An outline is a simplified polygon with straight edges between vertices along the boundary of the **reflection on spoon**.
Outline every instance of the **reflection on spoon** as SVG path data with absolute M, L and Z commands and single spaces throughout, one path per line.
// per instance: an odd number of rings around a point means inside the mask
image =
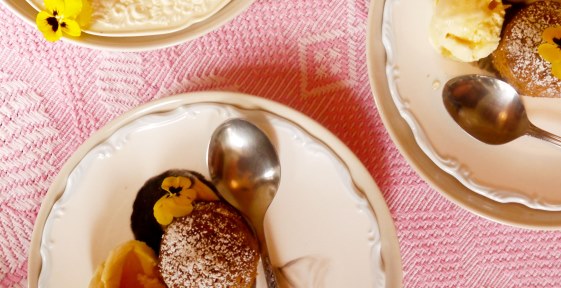
M 442 94 L 444 105 L 451 116 L 466 132 L 482 142 L 490 144 L 504 144 L 524 135 L 528 135 L 551 143 L 561 147 L 561 137 L 543 130 L 533 125 L 528 118 L 520 96 L 512 86 L 505 82 L 491 77 L 479 75 L 466 75 L 451 79 L 445 84 Z

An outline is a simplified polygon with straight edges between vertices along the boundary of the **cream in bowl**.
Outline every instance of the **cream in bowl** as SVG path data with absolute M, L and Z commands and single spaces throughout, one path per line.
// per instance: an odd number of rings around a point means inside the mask
M 87 2 L 82 5 L 91 7 L 91 20 L 89 24 L 81 30 L 87 33 L 102 36 L 124 37 L 157 35 L 170 33 L 184 29 L 195 23 L 205 20 L 219 11 L 228 4 L 231 0 L 188 0 L 184 1 L 166 0 L 82 0 Z M 45 10 L 45 3 L 41 0 L 27 0 L 31 5 L 39 11 Z

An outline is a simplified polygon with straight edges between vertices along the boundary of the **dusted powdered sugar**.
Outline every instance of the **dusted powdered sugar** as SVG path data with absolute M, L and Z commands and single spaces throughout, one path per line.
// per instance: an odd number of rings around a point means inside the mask
M 545 29 L 549 27 L 561 25 L 561 3 L 553 1 L 539 1 L 521 9 L 512 19 L 505 28 L 504 34 L 498 49 L 494 54 L 494 62 L 501 75 L 521 93 L 526 95 L 548 97 L 561 97 L 561 81 L 552 75 L 550 63 L 542 59 L 537 50 L 538 46 L 543 43 L 542 34 Z
M 162 240 L 160 252 L 160 271 L 165 282 L 170 288 L 175 287 L 249 287 L 255 279 L 258 256 L 257 244 L 243 218 L 223 203 L 217 202 L 201 202 L 196 204 L 193 212 L 188 216 L 177 219 L 168 226 Z

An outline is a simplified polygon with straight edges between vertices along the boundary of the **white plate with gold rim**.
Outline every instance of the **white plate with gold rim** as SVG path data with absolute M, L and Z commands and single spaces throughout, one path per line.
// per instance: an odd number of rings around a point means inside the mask
M 137 108 L 113 121 L 90 138 L 66 163 L 49 190 L 39 213 L 33 235 L 29 265 L 29 287 L 86 287 L 96 267 L 116 245 L 134 237 L 129 227 L 133 201 L 137 191 L 147 179 L 168 169 L 177 168 L 198 171 L 207 176 L 205 156 L 207 144 L 213 130 L 222 122 L 233 117 L 243 117 L 249 119 L 267 133 L 278 150 L 282 169 L 282 177 L 278 193 L 266 216 L 266 231 L 273 265 L 283 268 L 288 277 L 299 286 L 330 287 L 400 287 L 402 277 L 399 247 L 392 220 L 382 195 L 366 169 L 348 148 L 329 132 L 302 114 L 274 102 L 241 94 L 221 92 L 199 92 L 162 99 Z
M 173 46 L 201 36 L 223 25 L 247 9 L 255 0 L 217 0 L 216 5 L 211 9 L 201 15 L 195 15 L 189 19 L 185 20 L 177 20 L 178 23 L 167 27 L 165 23 L 161 24 L 159 29 L 152 29 L 136 30 L 140 27 L 129 27 L 126 29 L 117 29 L 113 28 L 114 31 L 108 31 L 101 24 L 95 24 L 90 29 L 97 27 L 101 25 L 101 28 L 94 30 L 88 30 L 79 37 L 69 37 L 65 36 L 61 39 L 78 45 L 98 49 L 122 51 L 139 51 L 150 50 Z M 35 19 L 38 11 L 42 6 L 37 4 L 31 5 L 30 2 L 18 0 L 4 0 L 0 2 L 26 22 L 32 26 L 36 26 Z M 41 1 L 33 0 L 33 3 L 42 3 Z M 136 13 L 132 13 L 139 17 Z
M 428 31 L 434 0 L 388 0 L 372 2 L 370 7 L 368 41 L 368 61 L 371 83 L 378 108 L 395 143 L 418 172 L 443 194 L 469 210 L 494 220 L 514 225 L 537 228 L 561 228 L 561 194 L 557 192 L 561 186 L 558 165 L 561 161 L 561 151 L 548 143 L 525 137 L 504 145 L 496 146 L 484 144 L 472 138 L 459 127 L 447 113 L 442 102 L 442 84 L 452 77 L 472 73 L 489 74 L 474 65 L 456 62 L 442 58 L 429 44 Z M 529 116 L 535 124 L 552 132 L 561 134 L 561 99 L 545 99 L 524 97 Z

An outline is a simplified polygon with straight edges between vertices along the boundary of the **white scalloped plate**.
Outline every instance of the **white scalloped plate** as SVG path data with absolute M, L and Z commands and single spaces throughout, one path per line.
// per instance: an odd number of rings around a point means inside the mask
M 213 0 L 161 1 L 139 0 L 89 0 L 93 9 L 92 18 L 92 22 L 84 31 L 93 35 L 113 37 L 125 37 L 146 36 L 164 34 L 175 32 L 186 28 L 195 23 L 200 22 L 210 17 L 228 4 L 232 0 Z M 44 10 L 44 0 L 28 0 L 26 1 L 38 11 Z
M 196 17 L 191 19 L 190 23 L 185 23 L 179 27 L 169 27 L 166 29 L 155 31 L 139 31 L 117 32 L 109 33 L 112 37 L 107 37 L 107 31 L 101 31 L 89 33 L 84 33 L 79 37 L 63 37 L 62 39 L 71 43 L 89 48 L 120 51 L 143 51 L 156 49 L 173 46 L 201 36 L 223 25 L 247 9 L 255 0 L 230 0 L 230 2 L 222 4 L 220 9 L 217 8 L 210 13 L 206 13 L 204 17 Z M 34 27 L 36 26 L 35 19 L 38 12 L 28 1 L 16 0 L 2 0 L 0 3 L 4 5 L 16 15 Z
M 559 167 L 561 160 L 561 150 L 547 143 L 528 137 L 524 137 L 508 144 L 496 146 L 484 144 L 474 139 L 462 130 L 447 113 L 442 102 L 442 84 L 452 77 L 464 74 L 485 72 L 471 65 L 444 59 L 433 50 L 428 39 L 429 22 L 432 15 L 432 0 L 387 0 L 374 3 L 369 13 L 380 16 L 378 20 L 371 20 L 369 27 L 369 71 L 377 104 L 383 115 L 384 121 L 394 140 L 416 169 L 441 191 L 472 211 L 498 221 L 527 226 L 556 227 L 560 225 L 561 201 Z M 542 99 L 525 97 L 524 101 L 527 106 L 529 116 L 535 124 L 557 134 L 561 134 L 561 99 Z M 435 169 L 417 155 L 411 155 L 419 150 L 440 169 L 454 178 L 459 185 L 441 174 L 433 175 Z M 409 127 L 412 135 L 399 135 L 404 123 Z M 461 196 L 456 190 L 467 191 L 460 186 L 467 187 L 471 192 Z M 525 211 L 523 215 L 514 215 L 512 210 Z M 492 201 L 483 201 L 481 197 L 473 196 L 474 192 Z M 413 139 L 417 147 L 407 147 Z M 394 107 L 388 107 L 389 100 Z M 522 208 L 519 204 L 531 209 Z
M 30 287 L 86 287 L 96 267 L 117 244 L 133 238 L 129 221 L 135 194 L 147 179 L 168 169 L 177 168 L 194 170 L 208 176 L 205 159 L 207 144 L 213 130 L 228 118 L 239 117 L 248 118 L 270 136 L 278 150 L 282 169 L 282 177 L 278 193 L 268 212 L 265 225 L 273 264 L 283 268 L 288 277 L 299 287 L 389 287 L 399 287 L 401 283 L 401 267 L 398 244 L 391 217 L 380 192 L 367 171 L 353 154 L 329 132 L 308 118 L 288 108 L 263 99 L 231 93 L 211 92 L 200 92 L 163 99 L 138 108 L 112 122 L 87 141 L 66 164 L 48 192 L 40 211 L 33 236 L 29 272 Z

